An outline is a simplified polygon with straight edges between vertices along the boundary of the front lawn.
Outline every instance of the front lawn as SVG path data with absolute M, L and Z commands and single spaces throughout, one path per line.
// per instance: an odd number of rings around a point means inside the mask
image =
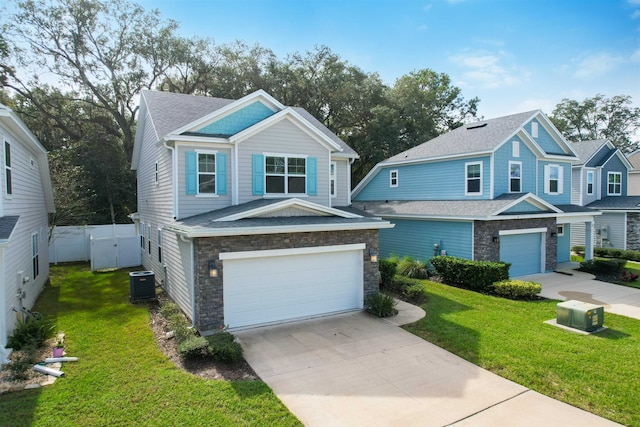
M 640 426 L 640 365 L 638 357 L 640 349 L 640 321 L 607 313 L 604 321 L 607 331 L 588 336 L 576 334 L 542 323 L 556 317 L 556 301 L 514 301 L 481 294 L 425 280 L 428 293 L 427 302 L 421 306 L 427 313 L 425 318 L 405 328 L 411 332 L 476 364 L 533 390 L 625 425 Z
M 65 351 L 70 355 L 79 357 L 79 363 L 67 363 L 62 367 L 66 375 L 51 385 L 38 389 L 0 395 L 0 426 L 46 426 L 99 425 L 122 426 L 258 425 L 289 426 L 301 424 L 262 381 L 230 382 L 203 379 L 180 370 L 173 365 L 158 348 L 149 325 L 149 308 L 144 304 L 133 305 L 128 302 L 129 288 L 128 271 L 96 274 L 90 272 L 86 264 L 51 267 L 51 286 L 47 287 L 39 299 L 35 309 L 56 317 L 58 328 L 66 333 Z

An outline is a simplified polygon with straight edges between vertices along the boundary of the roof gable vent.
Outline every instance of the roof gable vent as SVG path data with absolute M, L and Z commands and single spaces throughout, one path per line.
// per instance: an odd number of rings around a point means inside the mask
M 481 128 L 486 127 L 488 123 L 485 122 L 485 123 L 478 124 L 476 123 L 468 125 L 467 125 L 466 129 L 469 130 Z

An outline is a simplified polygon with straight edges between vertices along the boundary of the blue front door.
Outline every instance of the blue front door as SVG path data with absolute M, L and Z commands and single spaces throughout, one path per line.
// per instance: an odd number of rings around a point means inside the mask
M 538 273 L 542 272 L 542 233 L 533 233 L 506 235 L 500 236 L 500 257 L 501 261 L 511 263 L 510 271 L 510 277 L 514 277 Z

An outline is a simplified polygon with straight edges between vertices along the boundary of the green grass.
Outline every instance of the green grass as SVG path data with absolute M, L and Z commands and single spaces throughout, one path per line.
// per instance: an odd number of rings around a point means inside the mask
M 566 331 L 542 322 L 555 318 L 557 301 L 515 301 L 489 296 L 436 283 L 425 281 L 428 292 L 427 302 L 421 306 L 427 313 L 425 318 L 405 328 L 411 332 L 495 373 L 541 393 L 625 425 L 640 426 L 640 365 L 638 357 L 640 350 L 640 321 L 607 313 L 604 321 L 607 331 L 587 336 Z
M 177 369 L 157 348 L 149 323 L 150 317 L 147 305 L 133 305 L 128 302 L 129 284 L 128 271 L 94 274 L 89 271 L 87 265 L 70 265 L 51 268 L 51 286 L 47 287 L 37 302 L 36 310 L 56 317 L 58 328 L 66 333 L 65 351 L 70 355 L 79 357 L 79 363 L 68 363 L 63 366 L 65 375 L 50 386 L 0 396 L 0 426 L 104 426 L 125 426 L 256 425 L 291 426 L 300 424 L 264 383 L 259 381 L 229 382 L 203 379 Z

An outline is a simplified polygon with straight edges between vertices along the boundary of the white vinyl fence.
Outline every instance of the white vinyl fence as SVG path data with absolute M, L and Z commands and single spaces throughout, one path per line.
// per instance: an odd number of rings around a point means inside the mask
M 49 261 L 56 264 L 60 262 L 91 261 L 92 271 L 108 268 L 121 268 L 137 266 L 141 264 L 141 257 L 137 233 L 134 224 L 115 224 L 111 225 L 65 226 L 56 227 L 49 245 Z

